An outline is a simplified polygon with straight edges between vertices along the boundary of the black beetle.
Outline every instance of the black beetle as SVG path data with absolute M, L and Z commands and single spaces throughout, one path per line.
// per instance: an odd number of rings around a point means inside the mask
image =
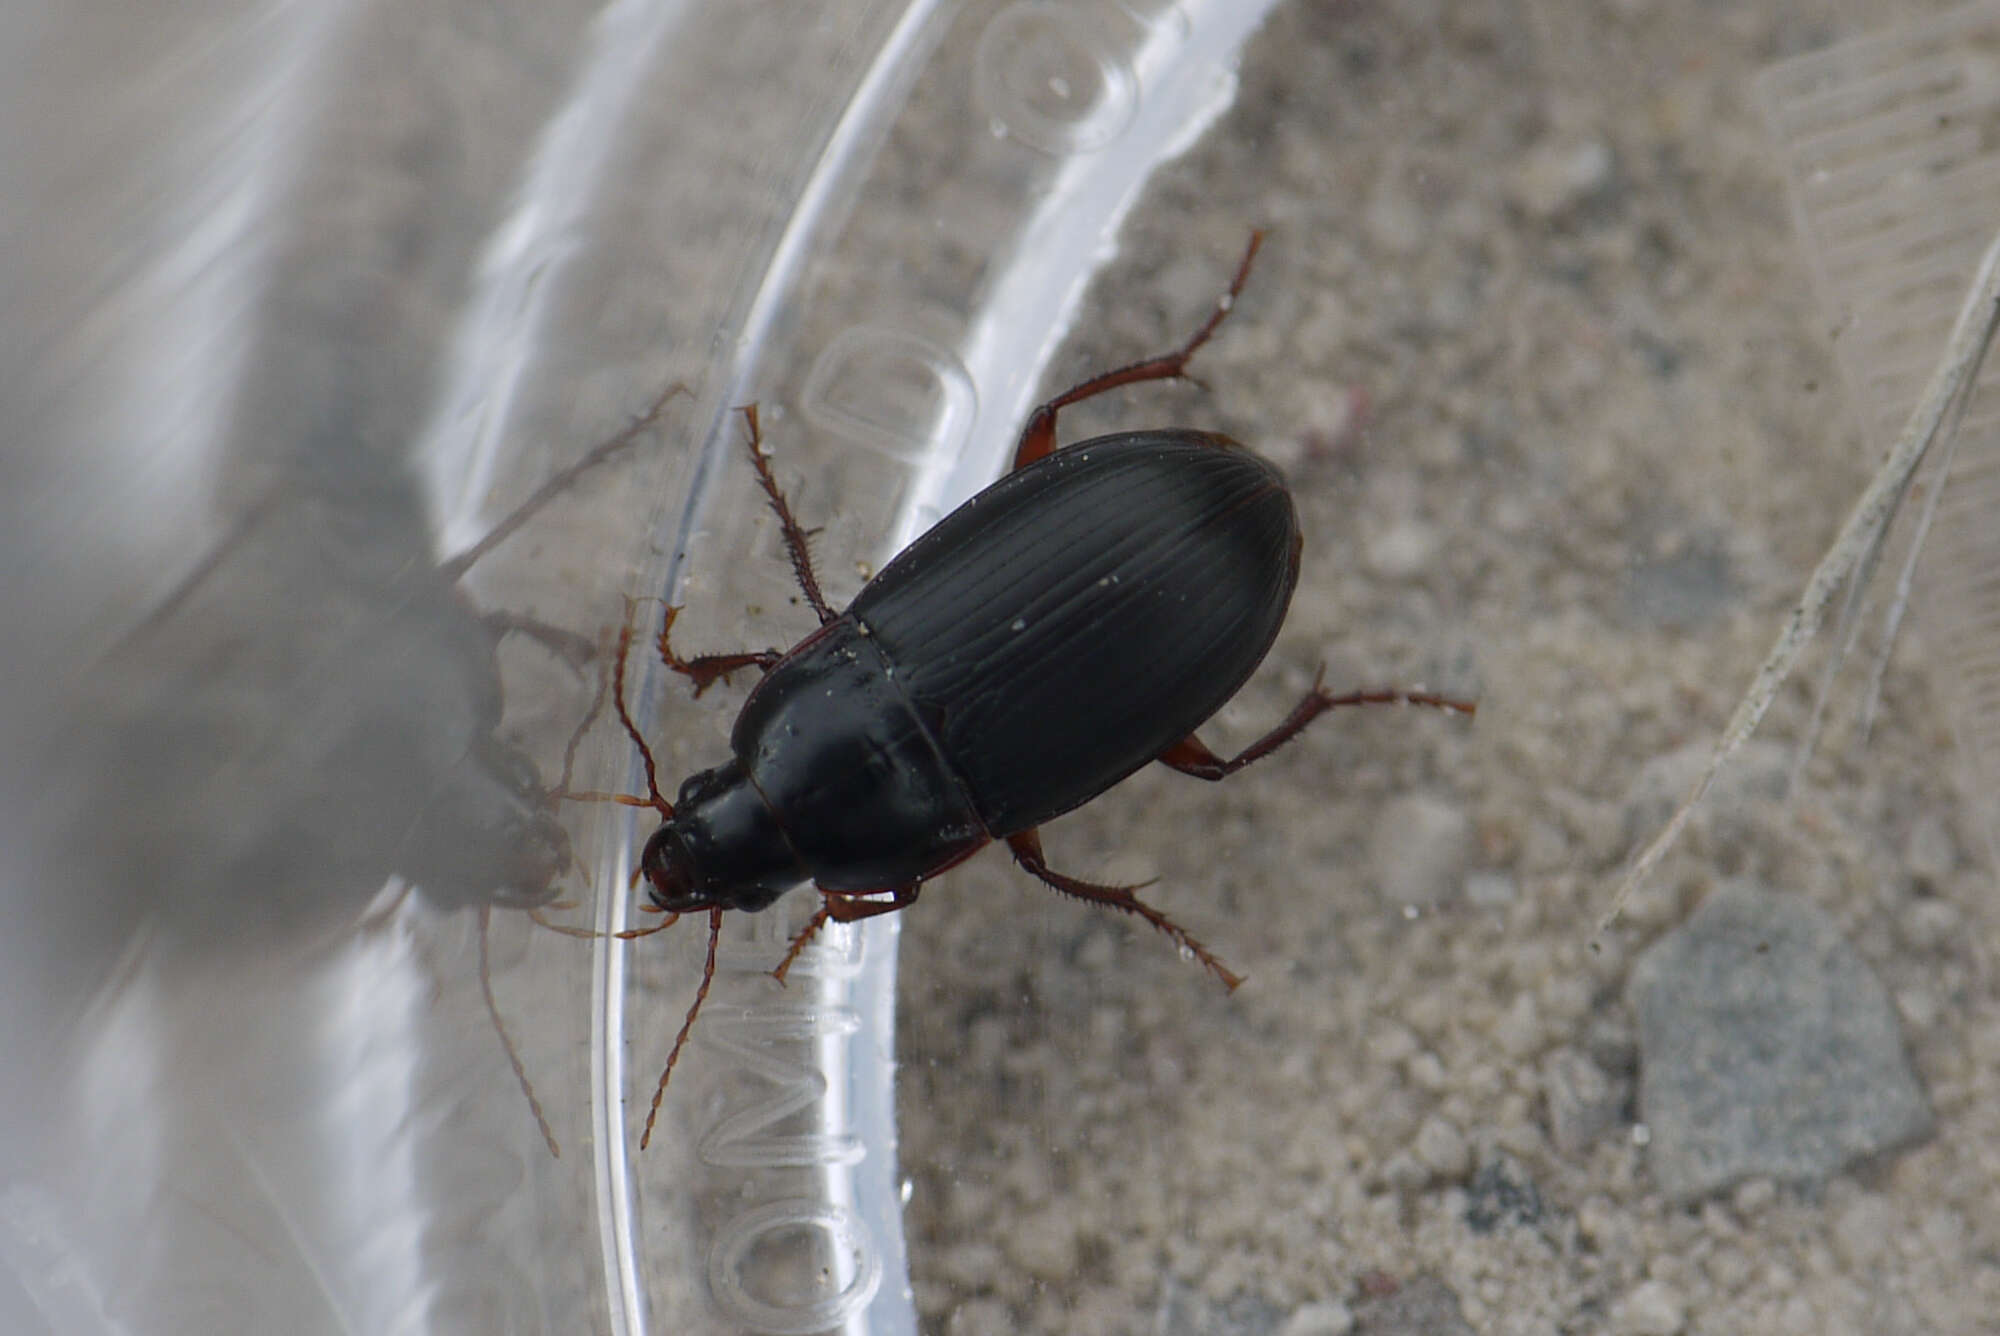
M 659 793 L 652 758 L 622 701 L 629 620 L 615 662 L 617 711 L 645 760 L 650 796 L 590 795 L 655 808 L 665 820 L 640 857 L 652 907 L 671 916 L 707 910 L 712 929 L 704 978 L 663 1072 L 640 1145 L 647 1144 L 668 1078 L 711 982 L 722 912 L 762 910 L 799 882 L 812 880 L 824 899 L 775 972 L 779 975 L 826 920 L 852 921 L 908 907 L 923 883 L 999 838 L 1022 867 L 1058 891 L 1135 914 L 1159 928 L 1233 989 L 1240 981 L 1197 940 L 1126 887 L 1083 882 L 1047 866 L 1036 829 L 1154 761 L 1215 781 L 1275 750 L 1330 708 L 1394 700 L 1472 712 L 1472 706 L 1422 692 L 1374 691 L 1335 697 L 1318 684 L 1281 723 L 1229 761 L 1215 756 L 1193 734 L 1256 670 L 1281 628 L 1298 575 L 1301 539 L 1291 494 L 1277 469 L 1226 436 L 1177 428 L 1124 432 L 1054 450 L 1058 410 L 1122 385 L 1178 377 L 1235 303 L 1263 237 L 1257 233 L 1212 316 L 1180 350 L 1092 378 L 1043 405 L 1029 418 L 1011 471 L 911 543 L 836 614 L 819 591 L 806 543 L 763 453 L 755 407 L 743 409 L 752 459 L 820 628 L 790 650 L 682 658 L 671 648 L 672 607 L 657 643 L 664 662 L 703 688 L 739 667 L 764 671 L 732 728 L 732 759 L 688 778 L 671 804 Z

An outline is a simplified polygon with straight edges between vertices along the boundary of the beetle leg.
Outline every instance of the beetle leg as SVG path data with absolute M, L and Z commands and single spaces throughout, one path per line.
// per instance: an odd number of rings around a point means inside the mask
M 1060 409 L 1126 385 L 1167 379 L 1189 379 L 1184 368 L 1195 352 L 1209 340 L 1232 309 L 1243 288 L 1264 237 L 1263 230 L 1255 230 L 1230 286 L 1204 324 L 1179 348 L 1167 354 L 1147 359 L 1092 377 L 1039 406 L 1030 417 L 1017 446 L 1013 468 L 1018 469 L 1054 451 L 1056 416 Z
M 1317 678 L 1314 688 L 1283 721 L 1230 760 L 1220 759 L 1192 733 L 1156 758 L 1173 769 L 1203 780 L 1218 781 L 1275 751 L 1327 711 L 1344 706 L 1379 704 L 1409 704 L 1449 710 L 1469 715 L 1475 713 L 1476 705 L 1427 692 L 1392 689 L 1360 691 L 1336 696 L 1324 690 Z
M 823 910 L 835 922 L 848 923 L 902 910 L 917 901 L 921 883 L 912 883 L 906 886 L 889 888 L 885 891 L 876 891 L 859 893 L 839 892 L 822 892 L 824 897 Z M 886 893 L 888 899 L 872 898 Z
M 693 683 L 696 698 L 718 679 L 727 680 L 730 674 L 739 669 L 754 666 L 766 673 L 782 659 L 782 654 L 775 650 L 706 655 L 684 658 L 674 651 L 670 642 L 671 628 L 681 609 L 670 605 L 665 610 L 662 627 L 656 642 L 658 652 L 665 666 L 688 677 Z
M 871 898 L 886 893 L 881 891 L 861 892 L 828 891 L 822 888 L 823 903 L 792 941 L 784 957 L 771 974 L 782 984 L 796 958 L 827 921 L 849 923 L 901 910 L 916 902 L 920 889 L 920 882 L 901 887 L 887 888 L 888 899 Z
M 749 404 L 740 408 L 748 429 L 748 446 L 759 481 L 771 507 L 777 516 L 796 577 L 807 600 L 823 625 L 833 622 L 837 615 L 825 599 L 813 569 L 809 548 L 809 535 L 797 522 L 771 468 L 769 457 L 763 450 L 756 404 Z
M 1169 917 L 1138 899 L 1135 892 L 1144 886 L 1112 886 L 1082 881 L 1054 871 L 1046 864 L 1037 829 L 1031 828 L 1006 837 L 1006 841 L 1017 863 L 1030 873 L 1057 891 L 1088 901 L 1109 906 L 1139 916 L 1170 937 L 1181 949 L 1194 957 L 1213 973 L 1233 992 L 1242 978 L 1222 964 L 1207 948 Z

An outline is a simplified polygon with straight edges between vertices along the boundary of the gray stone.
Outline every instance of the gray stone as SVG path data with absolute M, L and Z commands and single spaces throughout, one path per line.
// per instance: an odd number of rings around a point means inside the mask
M 1544 1210 L 1539 1192 L 1525 1166 L 1512 1156 L 1500 1151 L 1482 1164 L 1467 1188 L 1463 1216 L 1466 1225 L 1474 1234 L 1483 1235 L 1504 1229 L 1531 1228 L 1541 1223 Z
M 1713 891 L 1686 923 L 1649 948 L 1634 965 L 1627 990 L 1639 1027 L 1641 1116 L 1650 1131 L 1650 1163 L 1657 1183 L 1674 1199 L 1691 1200 L 1754 1176 L 1816 1184 L 1853 1161 L 1923 1137 L 1932 1125 L 1927 1100 L 1909 1068 L 1889 995 L 1825 914 L 1810 902 L 1739 881 Z

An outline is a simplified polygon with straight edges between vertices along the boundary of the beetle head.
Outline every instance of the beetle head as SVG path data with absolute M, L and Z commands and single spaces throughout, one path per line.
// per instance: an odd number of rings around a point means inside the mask
M 676 824 L 670 821 L 651 836 L 642 853 L 640 869 L 649 887 L 649 900 L 661 911 L 672 914 L 689 913 L 717 906 L 717 899 L 704 886 L 693 855 L 682 838 Z
M 647 841 L 639 867 L 648 884 L 650 901 L 664 912 L 678 914 L 713 909 L 759 911 L 773 903 L 783 892 L 807 877 L 764 798 L 736 760 L 692 776 L 683 784 L 668 821 Z

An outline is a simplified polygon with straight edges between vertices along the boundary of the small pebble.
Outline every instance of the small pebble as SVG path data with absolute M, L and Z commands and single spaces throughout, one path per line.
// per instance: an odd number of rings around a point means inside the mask
M 1611 147 L 1600 139 L 1592 138 L 1578 142 L 1546 144 L 1531 152 L 1511 179 L 1509 197 L 1533 217 L 1546 221 L 1604 189 L 1612 179 L 1615 163 Z
M 1011 1261 L 1027 1273 L 1046 1281 L 1055 1282 L 1073 1276 L 1077 1266 L 1076 1218 L 1069 1211 L 1050 1209 L 1018 1222 L 1007 1231 L 1002 1245 Z
M 1305 1304 L 1293 1312 L 1279 1331 L 1279 1336 L 1348 1336 L 1355 1326 L 1354 1316 L 1346 1304 L 1335 1300 Z
M 1427 1166 L 1410 1151 L 1397 1151 L 1382 1163 L 1381 1176 L 1383 1183 L 1398 1194 L 1407 1195 L 1422 1191 L 1429 1183 L 1431 1175 Z
M 1004 1336 L 1017 1328 L 1011 1314 L 1003 1304 L 988 1298 L 974 1298 L 960 1305 L 951 1314 L 946 1323 L 947 1336 Z
M 1954 902 L 1942 898 L 1920 897 L 1909 900 L 1896 916 L 1899 936 L 1913 951 L 1936 952 L 1948 948 L 1958 939 L 1963 923 L 1963 913 Z
M 1745 1220 L 1753 1220 L 1774 1205 L 1777 1197 L 1776 1186 L 1771 1179 L 1759 1176 L 1751 1178 L 1741 1183 L 1732 1195 L 1732 1205 L 1737 1214 Z
M 1471 1159 L 1470 1147 L 1461 1131 L 1449 1120 L 1433 1114 L 1424 1120 L 1418 1131 L 1413 1148 L 1416 1158 L 1429 1169 L 1437 1180 L 1450 1182 L 1460 1179 L 1469 1171 Z
M 1494 1040 L 1508 1056 L 1517 1060 L 1532 1056 L 1543 1046 L 1544 1034 L 1535 997 L 1531 993 L 1523 992 L 1517 995 L 1494 1029 Z
M 1394 906 L 1432 906 L 1446 902 L 1461 885 L 1472 848 L 1472 822 L 1460 807 L 1442 798 L 1422 793 L 1404 795 L 1387 804 L 1381 812 L 1369 850 L 1373 883 L 1384 900 Z
M 1410 254 L 1420 249 L 1429 233 L 1430 220 L 1393 173 L 1386 173 L 1375 185 L 1364 207 L 1362 221 L 1369 238 L 1375 245 L 1392 254 Z
M 1486 909 L 1506 908 L 1515 902 L 1519 895 L 1518 884 L 1510 873 L 1491 871 L 1477 871 L 1468 875 L 1465 881 L 1465 898 L 1475 907 Z
M 1832 1240 L 1838 1253 L 1850 1268 L 1863 1269 L 1876 1260 L 1898 1231 L 1896 1214 L 1883 1197 L 1876 1193 L 1862 1192 L 1840 1209 L 1833 1222 Z
M 1583 1155 L 1605 1133 L 1621 1121 L 1631 1089 L 1629 1080 L 1614 1078 L 1582 1051 L 1566 1047 L 1551 1052 L 1542 1069 L 1551 1141 L 1561 1154 L 1573 1158 Z
M 1428 1052 L 1420 1052 L 1411 1057 L 1404 1067 L 1405 1074 L 1412 1083 L 1425 1090 L 1435 1092 L 1444 1090 L 1452 1081 L 1449 1071 L 1435 1054 Z
M 1355 1336 L 1475 1336 L 1474 1329 L 1465 1321 L 1457 1293 L 1438 1278 L 1426 1275 L 1413 1278 L 1391 1291 L 1355 1305 Z
M 1523 1162 L 1510 1154 L 1497 1153 L 1479 1167 L 1466 1190 L 1462 1218 L 1474 1234 L 1485 1234 L 1504 1229 L 1535 1226 L 1542 1220 L 1544 1208 L 1539 1191 Z
M 1900 990 L 1895 997 L 1898 1012 L 1911 1030 L 1921 1032 L 1931 1029 L 1937 1022 L 1940 1012 L 1940 1005 L 1935 994 L 1927 988 L 1918 986 Z
M 1367 1041 L 1370 1059 L 1377 1065 L 1392 1065 L 1403 1061 L 1421 1051 L 1422 1045 L 1417 1035 L 1407 1026 L 1395 1021 L 1384 1021 L 1372 1030 Z
M 1613 1313 L 1614 1330 L 1622 1336 L 1676 1336 L 1683 1331 L 1686 1319 L 1685 1302 L 1677 1290 L 1662 1281 L 1649 1280 L 1635 1287 L 1615 1307 Z
M 1915 822 L 1906 840 L 1904 852 L 1904 868 L 1914 879 L 1934 886 L 1944 881 L 1958 864 L 1958 849 L 1945 819 L 1937 813 L 1926 813 Z
M 1432 568 L 1439 546 L 1439 536 L 1434 528 L 1415 520 L 1403 520 L 1364 538 L 1364 561 L 1370 573 L 1383 579 L 1406 580 L 1423 574 Z

